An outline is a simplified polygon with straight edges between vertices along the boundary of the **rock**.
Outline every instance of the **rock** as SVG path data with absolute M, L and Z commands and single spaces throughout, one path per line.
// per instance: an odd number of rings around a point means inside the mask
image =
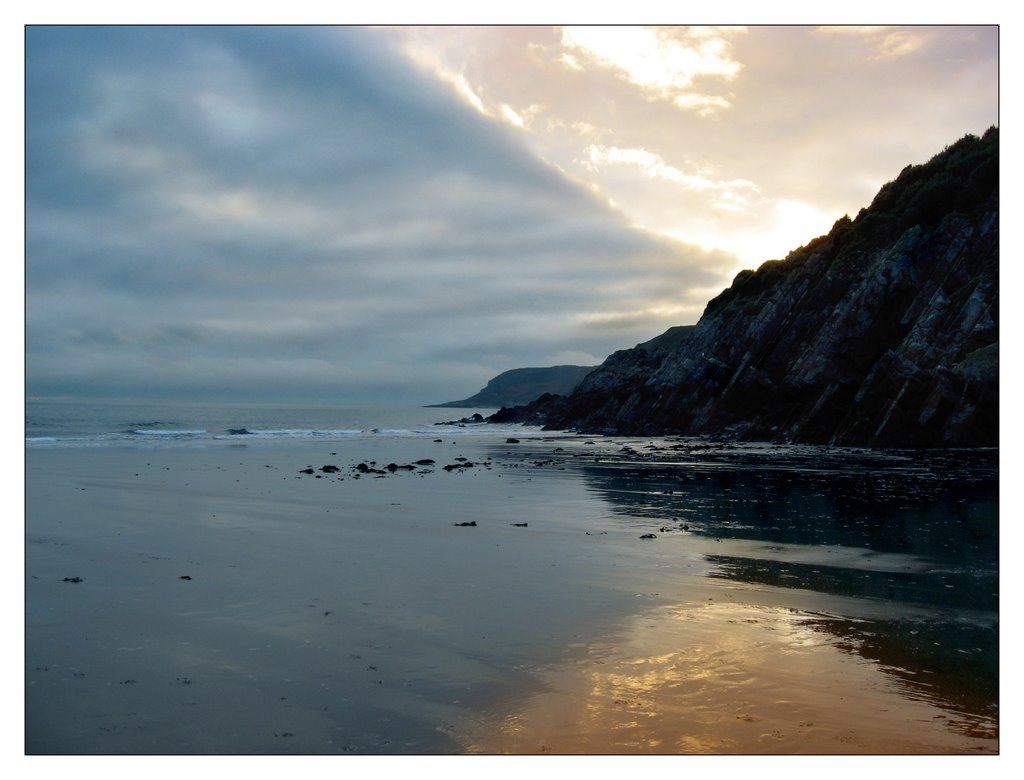
M 72 577 L 67 577 L 63 578 L 64 582 L 76 583 L 80 583 L 84 581 L 81 577 L 76 576 Z
M 506 438 L 506 443 L 511 444 L 516 444 L 520 443 L 520 440 L 516 438 L 508 437 L 510 438 Z
M 475 413 L 471 416 L 457 420 L 438 422 L 434 424 L 437 426 L 456 426 L 463 427 L 468 424 L 481 424 L 486 422 L 485 418 L 479 413 Z
M 469 521 L 467 522 L 453 523 L 457 527 L 476 527 L 477 525 L 476 521 Z
M 329 464 L 321 467 L 321 471 L 325 473 L 336 473 L 342 471 L 338 466 Z
M 299 473 L 308 474 L 314 474 L 314 469 L 312 468 L 306 468 L 301 470 L 300 469 Z
M 191 576 L 187 575 L 183 575 L 179 577 L 179 579 L 184 580 L 191 580 L 192 578 Z
M 418 465 L 424 466 L 429 465 L 434 465 L 435 461 L 432 459 L 421 459 L 414 462 Z
M 523 522 L 521 523 L 513 523 L 512 525 L 516 527 L 528 527 L 528 523 L 527 522 Z
M 999 133 L 994 127 L 981 138 L 966 136 L 923 165 L 909 166 L 855 217 L 838 219 L 830 231 L 779 259 L 739 273 L 729 288 L 709 302 L 697 325 L 672 328 L 654 339 L 615 353 L 585 377 L 568 397 L 550 397 L 491 416 L 493 422 L 526 422 L 554 429 L 633 436 L 660 435 L 706 436 L 723 440 L 750 440 L 875 447 L 989 447 L 998 445 L 999 238 Z
M 641 539 L 656 539 L 657 537 L 655 534 L 651 533 L 646 533 L 648 534 L 644 534 L 639 537 Z

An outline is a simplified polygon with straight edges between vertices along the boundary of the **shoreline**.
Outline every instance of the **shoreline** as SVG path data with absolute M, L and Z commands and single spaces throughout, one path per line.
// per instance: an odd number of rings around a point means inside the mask
M 998 752 L 994 715 L 975 714 L 973 737 L 958 731 L 953 712 L 906 685 L 865 649 L 865 637 L 836 630 L 896 617 L 900 623 L 933 619 L 943 610 L 726 578 L 729 562 L 767 554 L 742 533 L 733 539 L 692 519 L 727 510 L 710 504 L 666 530 L 667 517 L 690 510 L 679 490 L 664 490 L 663 480 L 743 476 L 714 444 L 673 452 L 670 442 L 543 435 L 510 444 L 501 436 L 437 442 L 422 438 L 185 447 L 70 449 L 27 448 L 27 752 L 192 753 L 668 753 Z M 912 557 L 829 545 L 774 545 L 770 555 L 790 572 L 810 565 L 828 572 L 924 571 Z M 986 622 L 955 604 L 945 610 L 950 621 Z M 744 458 L 778 457 L 777 451 L 751 448 Z M 355 465 L 372 461 L 383 474 L 358 473 Z M 419 460 L 435 460 L 432 466 L 386 471 Z M 845 720 L 838 717 L 835 696 L 846 702 Z

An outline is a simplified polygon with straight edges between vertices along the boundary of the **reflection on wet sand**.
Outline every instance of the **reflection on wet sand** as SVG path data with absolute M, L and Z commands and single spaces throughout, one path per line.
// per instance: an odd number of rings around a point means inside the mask
M 908 621 L 852 621 L 829 617 L 807 619 L 806 625 L 834 636 L 836 646 L 876 664 L 906 697 L 939 706 L 950 729 L 971 737 L 994 740 L 998 737 L 998 672 L 996 659 L 983 651 L 995 627 L 966 623 L 955 626 L 932 620 Z
M 652 753 L 769 754 L 893 754 L 988 753 L 997 751 L 994 721 L 981 717 L 960 719 L 922 698 L 910 697 L 870 659 L 837 642 L 831 621 L 786 608 L 735 602 L 725 593 L 702 604 L 656 608 L 633 619 L 614 642 L 596 645 L 577 664 L 544 674 L 549 690 L 530 699 L 521 709 L 485 729 L 470 750 L 491 753 L 616 754 Z
M 675 602 L 641 613 L 622 626 L 616 639 L 593 645 L 578 663 L 542 674 L 549 688 L 508 717 L 473 749 L 500 752 L 621 753 L 989 753 L 998 751 L 998 461 L 995 451 L 891 452 L 663 440 L 647 443 L 600 440 L 565 444 L 555 466 L 581 475 L 591 492 L 608 503 L 613 519 L 600 533 L 655 531 L 658 555 L 649 564 L 680 571 Z

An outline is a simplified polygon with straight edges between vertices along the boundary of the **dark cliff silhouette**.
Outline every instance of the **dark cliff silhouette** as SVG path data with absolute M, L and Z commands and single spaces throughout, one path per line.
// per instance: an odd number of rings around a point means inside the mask
M 908 166 L 853 219 L 844 216 L 825 234 L 781 259 L 738 274 L 730 287 L 711 301 L 696 326 L 674 328 L 644 344 L 614 353 L 567 396 L 547 395 L 526 406 L 499 411 L 494 421 L 516 420 L 594 433 L 635 434 L 723 435 L 740 439 L 893 447 L 997 446 L 998 440 L 998 318 L 999 186 L 998 130 L 992 127 L 980 138 L 968 134 L 923 165 Z

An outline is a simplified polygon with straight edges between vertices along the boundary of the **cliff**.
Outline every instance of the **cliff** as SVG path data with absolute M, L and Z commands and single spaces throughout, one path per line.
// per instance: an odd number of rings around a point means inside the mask
M 496 419 L 542 422 L 549 427 L 615 434 L 724 435 L 741 439 L 890 447 L 996 446 L 998 439 L 998 129 L 992 128 L 981 138 L 966 136 L 923 165 L 906 167 L 855 219 L 840 218 L 829 233 L 777 260 L 737 275 L 730 287 L 710 302 L 698 323 L 690 328 L 674 328 L 647 343 L 613 354 L 567 397 L 549 396 L 519 410 L 503 410 Z
M 432 407 L 459 408 L 496 408 L 527 403 L 546 393 L 564 395 L 570 393 L 589 372 L 593 370 L 594 366 L 561 365 L 550 367 L 536 368 L 532 367 L 513 369 L 502 373 L 490 380 L 482 390 L 467 399 L 430 405 Z

